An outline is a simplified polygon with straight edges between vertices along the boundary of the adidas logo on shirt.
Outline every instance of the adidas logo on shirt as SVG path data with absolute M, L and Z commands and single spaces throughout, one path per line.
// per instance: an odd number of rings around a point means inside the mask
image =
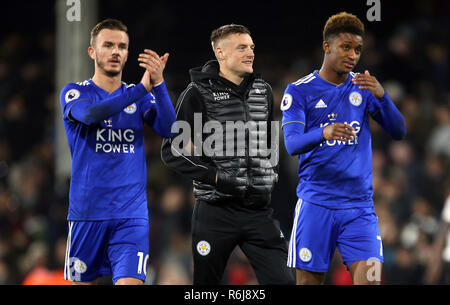
M 327 106 L 323 100 L 321 98 L 319 101 L 315 106 L 315 108 L 326 108 Z

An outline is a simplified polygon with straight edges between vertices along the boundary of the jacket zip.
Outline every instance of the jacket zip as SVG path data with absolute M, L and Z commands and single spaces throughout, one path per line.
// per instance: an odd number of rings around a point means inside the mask
M 230 88 L 226 86 L 225 87 L 227 91 L 236 96 L 239 97 L 242 102 L 244 111 L 244 116 L 245 120 L 244 124 L 248 122 L 249 120 L 249 110 L 248 105 L 246 102 L 246 97 L 250 91 L 252 85 L 249 85 L 250 88 L 245 91 L 244 95 L 241 95 L 236 92 L 235 92 Z M 249 133 L 248 128 L 246 128 L 245 133 L 245 140 L 247 145 L 245 147 L 245 157 L 247 165 L 247 181 L 249 184 L 251 180 L 250 169 L 250 165 L 249 148 L 250 144 L 249 141 Z M 247 198 L 249 193 L 248 192 L 250 185 L 247 185 L 245 189 L 245 193 L 244 198 Z
M 248 128 L 246 128 L 245 137 L 247 145 L 246 146 L 245 150 L 246 154 L 247 170 L 247 181 L 249 184 L 251 180 L 250 169 L 249 145 L 250 146 L 249 132 Z M 246 93 L 242 99 L 244 105 L 244 109 L 246 124 L 249 120 L 249 110 L 248 105 L 245 98 L 248 92 L 246 92 Z M 251 185 L 247 185 L 244 198 L 248 198 L 248 190 L 250 186 Z

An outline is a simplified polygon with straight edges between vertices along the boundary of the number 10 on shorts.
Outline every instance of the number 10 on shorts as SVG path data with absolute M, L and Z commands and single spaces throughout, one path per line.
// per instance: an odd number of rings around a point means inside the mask
M 146 276 L 147 274 L 147 263 L 148 265 L 149 254 L 146 255 L 144 259 L 144 253 L 142 252 L 138 252 L 137 255 L 139 258 L 137 273 L 140 274 L 142 274 L 143 271 Z

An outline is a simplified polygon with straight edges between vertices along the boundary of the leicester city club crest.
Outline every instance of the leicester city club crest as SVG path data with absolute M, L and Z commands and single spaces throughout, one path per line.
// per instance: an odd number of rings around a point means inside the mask
M 130 105 L 125 108 L 124 107 L 124 111 L 128 114 L 132 114 L 135 113 L 137 108 L 136 103 L 134 103 Z
M 362 97 L 360 93 L 355 91 L 354 91 L 350 93 L 349 98 L 351 104 L 355 106 L 359 106 L 362 102 Z
M 307 248 L 302 248 L 299 253 L 300 257 L 300 259 L 304 262 L 308 262 L 312 259 L 312 255 L 311 251 Z
M 197 243 L 197 250 L 200 255 L 205 256 L 209 254 L 211 249 L 211 247 L 209 243 L 207 241 L 203 240 Z

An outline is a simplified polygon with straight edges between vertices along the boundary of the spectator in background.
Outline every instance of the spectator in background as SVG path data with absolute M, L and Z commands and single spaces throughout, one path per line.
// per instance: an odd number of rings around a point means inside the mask
M 20 93 L 11 95 L 7 100 L 7 102 L 3 116 L 2 133 L 9 144 L 13 161 L 19 161 L 24 155 L 30 149 L 33 142 L 28 140 L 29 138 L 28 133 L 29 117 L 24 96 Z
M 448 159 L 450 159 L 450 113 L 449 104 L 441 103 L 436 106 L 434 112 L 435 119 L 436 125 L 432 130 L 427 144 L 429 152 L 438 155 L 444 155 Z
M 28 271 L 23 272 L 28 274 L 26 275 L 22 285 L 71 285 L 71 281 L 64 280 L 64 271 L 63 271 L 65 255 L 65 239 L 61 238 L 55 246 L 53 255 L 48 254 L 48 246 L 44 243 L 39 241 L 32 244 L 28 250 L 27 254 L 23 258 L 24 262 L 23 266 L 27 266 Z M 50 267 L 50 258 L 56 263 L 55 270 Z
M 191 209 L 186 198 L 187 191 L 179 186 L 172 185 L 167 187 L 160 196 L 159 200 L 154 202 L 151 213 L 152 222 L 150 234 L 150 247 L 152 255 L 152 260 L 157 270 L 164 261 L 168 255 L 180 256 L 180 260 L 184 260 L 183 248 L 182 245 L 188 243 L 190 239 L 190 223 Z M 184 262 L 182 264 L 190 271 L 189 265 Z
M 425 283 L 430 284 L 439 284 L 450 285 L 450 184 L 447 180 L 447 198 L 444 204 L 444 207 L 442 211 L 440 229 L 434 241 L 432 254 L 425 278 Z

